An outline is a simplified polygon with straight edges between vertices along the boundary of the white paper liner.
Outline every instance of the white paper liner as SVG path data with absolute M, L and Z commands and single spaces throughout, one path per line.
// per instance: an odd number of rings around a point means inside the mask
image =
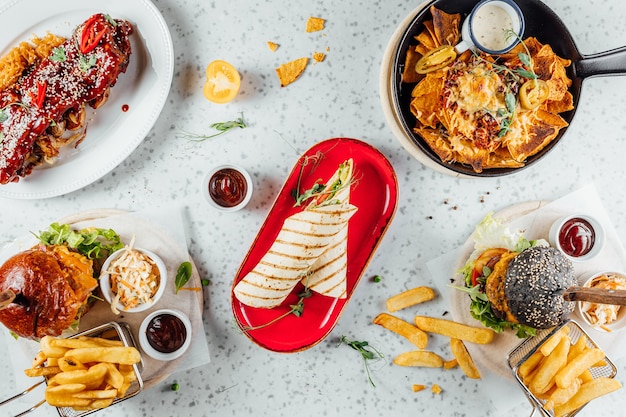
M 509 230 L 523 230 L 527 239 L 547 238 L 551 224 L 565 214 L 590 214 L 603 224 L 606 234 L 606 242 L 600 254 L 590 261 L 573 263 L 577 277 L 592 271 L 612 270 L 617 271 L 626 271 L 626 255 L 622 244 L 603 206 L 594 186 L 590 184 L 553 202 L 532 202 L 515 205 L 495 214 L 494 217 L 509 219 Z M 491 345 L 477 345 L 466 343 L 468 350 L 479 367 L 482 377 L 482 383 L 478 385 L 479 394 L 493 403 L 498 415 L 505 415 L 509 411 L 528 401 L 515 382 L 506 361 L 506 355 L 521 342 L 511 331 L 496 335 Z M 457 272 L 464 264 L 474 248 L 474 240 L 470 237 L 464 245 L 427 263 L 428 268 L 445 304 L 449 306 L 453 320 L 475 326 L 482 325 L 470 316 L 468 295 L 449 286 L 451 278 L 459 279 Z M 612 361 L 617 360 L 626 354 L 626 350 L 621 348 L 626 338 L 626 332 L 607 333 L 594 330 L 584 323 L 585 322 L 573 312 L 571 318 L 577 321 L 591 336 Z M 462 285 L 460 280 L 456 285 Z

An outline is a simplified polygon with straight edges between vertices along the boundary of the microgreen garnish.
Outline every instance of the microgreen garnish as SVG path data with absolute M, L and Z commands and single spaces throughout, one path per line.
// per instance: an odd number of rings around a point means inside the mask
M 338 346 L 345 344 L 349 346 L 360 353 L 362 357 L 366 371 L 368 379 L 371 385 L 375 388 L 375 385 L 371 377 L 368 361 L 370 360 L 381 359 L 385 357 L 380 351 L 373 347 L 366 341 L 362 341 L 350 340 L 344 335 L 342 335 Z
M 174 391 L 179 391 L 180 387 L 180 384 L 176 382 L 171 385 L 171 390 Z
M 6 111 L 10 106 L 19 106 L 24 108 L 28 108 L 29 106 L 21 102 L 13 102 L 8 104 L 1 108 L 0 109 L 0 123 L 1 123 L 5 122 L 8 118 Z
M 81 71 L 86 72 L 96 64 L 96 56 L 92 55 L 88 57 L 84 55 L 81 55 L 79 59 L 79 66 L 81 70 Z
M 115 27 L 117 26 L 117 22 L 108 14 L 104 14 L 104 16 L 108 23 Z
M 380 275 L 376 275 L 373 277 L 373 281 L 376 283 L 377 283 L 381 282 L 382 278 Z
M 208 279 L 202 279 L 201 281 L 201 285 L 204 287 L 208 286 L 210 284 L 210 280 Z
M 291 194 L 295 201 L 294 206 L 298 206 L 302 204 L 303 201 L 311 197 L 313 193 L 321 191 L 325 187 L 321 184 L 317 184 L 317 180 L 314 185 L 311 189 L 304 192 L 305 193 L 300 193 L 301 183 L 304 167 L 310 163 L 319 164 L 319 161 L 322 159 L 323 155 L 320 151 L 313 155 L 309 155 L 305 156 L 300 164 L 299 172 L 297 181 L 296 188 L 291 191 Z
M 239 113 L 242 115 L 234 121 L 219 122 L 211 124 L 209 128 L 217 130 L 218 132 L 213 134 L 207 135 L 197 134 L 188 132 L 180 129 L 182 133 L 178 133 L 177 137 L 181 138 L 185 138 L 191 141 L 199 142 L 219 136 L 237 127 L 242 129 L 247 127 L 247 126 L 243 118 L 243 113 Z
M 177 294 L 182 287 L 188 282 L 191 277 L 192 273 L 192 266 L 190 262 L 186 261 L 180 264 L 177 270 L 175 281 L 175 293 Z
M 49 58 L 51 61 L 56 62 L 65 62 L 66 60 L 66 56 L 65 49 L 62 47 L 57 47 L 52 49 L 52 53 Z
M 303 313 L 304 309 L 304 300 L 312 296 L 312 292 L 309 288 L 305 286 L 303 290 L 298 295 L 299 298 L 297 303 L 289 306 L 290 310 L 287 311 L 281 315 L 264 324 L 256 326 L 248 326 L 243 328 L 243 330 L 248 331 L 257 330 L 268 326 L 275 323 L 280 320 L 292 314 L 297 317 L 301 317 Z

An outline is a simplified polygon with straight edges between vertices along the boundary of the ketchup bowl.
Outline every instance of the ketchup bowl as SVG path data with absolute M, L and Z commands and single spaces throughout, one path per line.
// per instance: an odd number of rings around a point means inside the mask
M 574 262 L 582 262 L 590 260 L 600 253 L 605 243 L 605 234 L 603 226 L 598 220 L 591 216 L 583 214 L 564 215 L 552 224 L 549 234 L 549 242 L 569 259 Z
M 214 207 L 222 211 L 230 212 L 239 210 L 246 206 L 251 199 L 253 188 L 252 178 L 244 168 L 237 165 L 229 164 L 218 166 L 209 171 L 205 176 L 202 183 L 202 193 L 206 201 Z
M 168 361 L 176 359 L 183 355 L 188 348 L 191 342 L 192 332 L 192 326 L 188 317 L 183 313 L 177 310 L 171 309 L 163 309 L 152 312 L 142 322 L 139 329 L 139 340 L 142 350 L 148 355 L 154 359 L 164 361 Z

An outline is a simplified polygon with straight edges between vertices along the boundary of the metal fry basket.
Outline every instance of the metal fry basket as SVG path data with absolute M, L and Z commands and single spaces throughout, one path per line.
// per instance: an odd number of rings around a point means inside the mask
M 128 324 L 124 323 L 110 322 L 78 334 L 72 337 L 84 336 L 91 337 L 99 337 L 111 339 L 119 339 L 127 346 L 138 347 L 133 337 Z M 136 380 L 132 382 L 124 397 L 115 399 L 111 405 L 113 405 L 132 397 L 139 393 L 143 387 L 143 382 L 141 378 L 140 371 L 143 367 L 141 362 L 132 366 L 135 372 Z M 100 410 L 78 411 L 70 407 L 57 407 L 57 411 L 61 417 L 82 417 L 93 413 Z
M 85 337 L 99 337 L 114 340 L 120 340 L 125 346 L 138 347 L 133 337 L 128 324 L 122 323 L 110 322 L 77 334 L 71 337 L 87 336 Z M 134 396 L 140 392 L 143 388 L 143 382 L 140 373 L 143 367 L 142 362 L 133 365 L 133 369 L 135 376 L 135 380 L 130 385 L 123 398 L 116 398 L 111 405 L 115 404 Z M 99 409 L 79 411 L 69 407 L 58 407 L 57 410 L 61 417 L 82 417 L 97 411 Z M 46 379 L 41 379 L 30 387 L 14 396 L 0 402 L 0 407 L 25 395 L 31 392 L 37 387 L 46 382 Z M 20 417 L 32 412 L 40 406 L 45 403 L 45 399 L 40 401 L 28 409 L 16 415 L 15 417 Z
M 526 339 L 511 351 L 507 356 L 507 362 L 512 372 L 515 379 L 534 408 L 532 415 L 537 411 L 544 417 L 554 417 L 553 411 L 546 411 L 543 407 L 546 401 L 534 395 L 523 382 L 519 374 L 519 367 L 532 355 L 538 350 L 545 341 L 564 327 L 569 327 L 569 336 L 572 344 L 582 337 L 586 338 L 587 346 L 591 348 L 600 348 L 587 333 L 574 320 L 569 320 L 563 324 L 552 329 L 541 330 L 537 332 L 536 336 Z M 604 361 L 605 365 L 589 368 L 594 379 L 600 377 L 614 378 L 617 372 L 617 368 L 609 358 L 605 356 Z M 574 417 L 585 405 L 566 415 L 566 417 Z

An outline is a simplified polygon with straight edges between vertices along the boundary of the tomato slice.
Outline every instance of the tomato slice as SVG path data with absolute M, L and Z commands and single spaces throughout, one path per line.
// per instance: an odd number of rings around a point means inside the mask
M 203 89 L 204 94 L 207 99 L 213 102 L 221 104 L 232 101 L 237 95 L 239 91 L 241 83 L 240 75 L 234 66 L 227 62 L 222 60 L 215 60 L 208 64 L 206 71 L 206 82 Z
M 474 265 L 474 268 L 472 272 L 472 285 L 474 286 L 478 284 L 477 279 L 483 275 L 483 270 L 485 266 L 492 268 L 504 253 L 509 252 L 509 250 L 502 248 L 491 248 L 482 253 L 477 259 Z

